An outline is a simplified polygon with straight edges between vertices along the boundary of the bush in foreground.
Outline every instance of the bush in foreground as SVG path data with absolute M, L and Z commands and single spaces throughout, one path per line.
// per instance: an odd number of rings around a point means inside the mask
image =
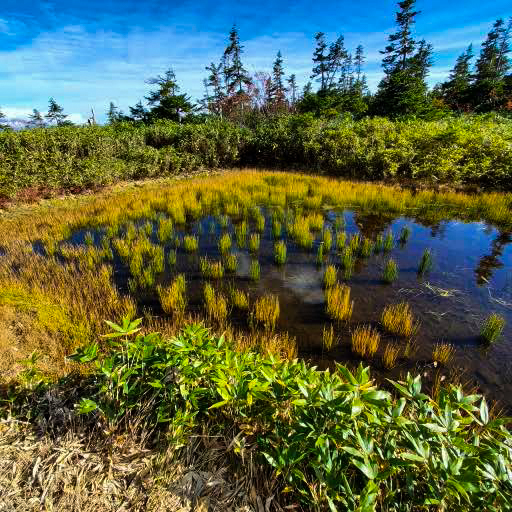
M 94 364 L 94 369 L 81 389 L 82 397 L 76 407 L 78 413 L 91 415 L 108 429 L 119 429 L 137 411 L 144 410 L 147 427 L 159 438 L 178 447 L 186 444 L 189 437 L 207 425 L 209 435 L 220 436 L 234 428 L 239 432 L 230 448 L 245 460 L 251 457 L 272 468 L 279 483 L 282 503 L 300 503 L 305 510 L 405 510 L 506 510 L 512 505 L 512 439 L 506 426 L 508 418 L 490 419 L 485 399 L 477 395 L 466 396 L 457 387 L 441 390 L 437 403 L 421 392 L 421 378 L 408 376 L 406 382 L 391 382 L 397 393 L 396 397 L 372 384 L 368 368 L 359 367 L 355 375 L 340 364 L 332 371 L 319 371 L 302 361 L 285 361 L 253 352 L 236 352 L 224 338 L 214 338 L 202 326 L 189 326 L 177 337 L 167 341 L 158 334 L 136 335 L 138 321 L 121 325 L 111 324 L 115 331 L 111 336 L 122 338 L 121 342 L 112 341 L 104 353 L 96 344 L 76 352 L 70 358 L 84 364 Z M 27 394 L 19 386 L 16 393 L 11 389 L 10 412 L 17 411 L 19 415 L 35 404 L 35 396 L 45 394 L 47 385 L 41 382 Z

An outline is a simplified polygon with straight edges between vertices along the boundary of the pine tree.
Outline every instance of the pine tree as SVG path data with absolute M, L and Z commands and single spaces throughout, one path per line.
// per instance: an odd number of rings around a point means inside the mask
M 163 98 L 174 96 L 179 92 L 179 87 L 176 81 L 176 77 L 174 72 L 172 69 L 168 69 L 164 76 L 158 75 L 157 77 L 149 79 L 145 82 L 151 85 L 156 85 L 159 87 L 155 90 L 150 92 L 148 96 L 145 97 L 149 105 L 157 105 L 161 102 Z
M 225 80 L 228 95 L 241 94 L 244 92 L 244 87 L 251 85 L 251 80 L 246 69 L 244 68 L 241 60 L 241 56 L 243 52 L 243 47 L 240 42 L 238 31 L 235 25 L 231 29 L 229 36 L 229 43 L 224 53 L 223 60 L 223 64 Z
M 29 122 L 30 126 L 36 127 L 40 128 L 45 126 L 44 119 L 41 113 L 37 109 L 33 109 L 33 113 L 28 116 L 30 121 Z
M 508 56 L 510 52 L 510 38 L 512 34 L 512 18 L 506 24 L 503 19 L 498 19 L 494 24 L 492 30 L 488 33 L 486 41 L 482 45 L 480 55 L 476 62 L 471 93 L 472 102 L 476 110 L 480 112 L 484 112 L 499 109 L 504 103 L 506 99 L 505 89 L 506 77 L 507 73 L 510 68 L 510 60 Z
M 298 98 L 297 97 L 297 93 L 298 87 L 296 81 L 296 74 L 292 74 L 288 77 L 287 82 L 289 86 L 289 88 L 288 89 L 290 93 L 290 104 L 292 108 L 292 110 L 295 106 Z
M 445 103 L 453 110 L 460 112 L 470 110 L 470 106 L 471 100 L 470 96 L 471 80 L 471 73 L 470 66 L 474 55 L 472 46 L 471 44 L 457 59 L 454 67 L 451 71 L 448 80 L 440 85 L 440 94 Z
M 57 104 L 53 97 L 49 101 L 49 105 L 48 112 L 45 116 L 50 122 L 54 122 L 58 126 L 62 126 L 67 115 L 63 115 L 63 107 Z
M 420 115 L 426 112 L 428 108 L 428 100 L 426 78 L 432 63 L 432 46 L 423 40 L 418 43 L 412 38 L 412 28 L 419 11 L 414 11 L 415 0 L 403 0 L 398 3 L 400 11 L 396 13 L 397 32 L 388 37 L 389 45 L 381 52 L 384 56 L 382 64 L 385 76 L 379 84 L 377 93 L 374 100 L 374 113 L 394 117 L 404 115 Z

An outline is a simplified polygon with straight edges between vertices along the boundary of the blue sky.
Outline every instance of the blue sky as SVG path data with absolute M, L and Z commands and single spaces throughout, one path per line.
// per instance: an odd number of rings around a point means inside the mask
M 25 117 L 34 107 L 46 112 L 49 97 L 53 95 L 75 122 L 84 122 L 92 106 L 101 122 L 111 100 L 125 110 L 147 94 L 149 87 L 143 81 L 173 66 L 182 89 L 198 99 L 203 93 L 202 79 L 206 76 L 205 65 L 221 57 L 231 25 L 237 23 L 245 50 L 243 61 L 249 72 L 269 71 L 278 49 L 283 53 L 287 74 L 296 73 L 300 86 L 305 84 L 310 74 L 314 32 L 323 31 L 332 39 L 343 33 L 348 48 L 353 49 L 360 43 L 364 45 L 367 56 L 366 71 L 370 87 L 374 89 L 381 75 L 379 50 L 384 48 L 388 34 L 393 31 L 396 2 L 388 0 L 330 1 L 318 2 L 304 1 L 261 0 L 257 3 L 207 0 L 165 2 L 122 0 L 62 0 L 48 1 L 26 0 L 3 0 L 0 12 L 0 107 L 10 117 Z M 417 19 L 416 34 L 433 44 L 435 61 L 429 80 L 432 85 L 446 77 L 456 57 L 471 41 L 477 49 L 496 18 L 512 16 L 511 0 L 475 1 L 418 0 L 418 8 L 423 12 Z

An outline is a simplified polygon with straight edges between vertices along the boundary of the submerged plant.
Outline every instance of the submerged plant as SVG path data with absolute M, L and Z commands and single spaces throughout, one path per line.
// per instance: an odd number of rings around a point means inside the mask
M 418 275 L 422 275 L 426 273 L 431 270 L 432 266 L 432 255 L 430 249 L 425 249 L 425 250 L 422 255 L 422 257 L 419 264 L 418 271 Z
M 496 313 L 492 313 L 492 314 L 488 316 L 483 325 L 481 331 L 481 335 L 482 339 L 488 343 L 492 343 L 496 341 L 501 335 L 504 329 L 505 325 L 505 321 L 504 317 Z
M 249 250 L 251 253 L 255 253 L 259 250 L 260 244 L 260 234 L 258 233 L 252 233 L 249 238 Z
M 335 266 L 333 265 L 328 265 L 324 273 L 323 281 L 325 289 L 326 288 L 328 288 L 333 287 L 337 280 L 337 270 Z
M 222 255 L 223 254 L 227 253 L 231 248 L 232 242 L 229 233 L 224 233 L 220 238 L 218 244 L 219 251 Z
M 416 333 L 418 326 L 415 322 L 410 306 L 407 302 L 400 302 L 402 303 L 386 306 L 384 309 L 381 316 L 381 322 L 384 328 L 390 333 L 409 338 Z
M 186 235 L 183 240 L 183 246 L 185 251 L 190 253 L 193 252 L 197 251 L 198 247 L 198 240 L 196 236 L 192 235 Z
M 442 343 L 436 343 L 433 348 L 432 353 L 432 360 L 441 364 L 446 364 L 452 360 L 455 354 L 455 349 L 452 344 Z
M 278 265 L 282 265 L 286 262 L 287 254 L 287 250 L 285 242 L 281 240 L 281 241 L 276 242 L 274 246 L 274 257 L 275 261 Z
M 322 341 L 324 349 L 328 351 L 331 350 L 334 345 L 335 339 L 334 332 L 334 328 L 332 324 L 331 323 L 328 329 L 324 324 L 322 338 Z
M 251 311 L 251 320 L 253 325 L 262 324 L 265 330 L 274 331 L 280 313 L 280 309 L 278 297 L 274 295 L 266 295 L 256 300 Z
M 398 268 L 396 263 L 394 260 L 390 258 L 386 263 L 386 264 L 383 271 L 382 277 L 383 281 L 387 283 L 391 283 L 395 281 L 398 275 Z
M 350 300 L 350 293 L 351 291 L 349 287 L 343 284 L 338 284 L 326 289 L 325 293 L 326 303 L 326 312 L 334 321 L 349 321 L 352 315 L 354 302 Z
M 374 355 L 378 348 L 380 340 L 380 335 L 378 331 L 369 326 L 359 326 L 353 332 L 351 338 L 352 351 L 361 357 L 367 356 L 371 357 Z
M 260 278 L 260 266 L 258 260 L 251 260 L 250 266 L 249 269 L 249 278 L 253 281 L 258 281 Z
M 344 215 L 342 214 L 338 215 L 337 215 L 334 222 L 335 231 L 339 231 L 340 229 L 344 228 L 346 224 Z
M 395 343 L 388 343 L 385 348 L 382 357 L 382 363 L 385 369 L 389 370 L 395 367 L 400 353 L 400 346 Z

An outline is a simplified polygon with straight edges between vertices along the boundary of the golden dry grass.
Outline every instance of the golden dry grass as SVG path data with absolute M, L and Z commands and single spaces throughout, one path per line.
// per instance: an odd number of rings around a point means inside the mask
M 380 341 L 380 333 L 370 326 L 359 326 L 353 332 L 351 338 L 352 351 L 361 357 L 366 357 L 364 356 L 372 357 L 377 351 Z
M 326 303 L 326 312 L 334 321 L 349 321 L 352 315 L 354 302 L 350 300 L 350 288 L 346 285 L 337 283 L 333 286 L 326 289 L 325 293 Z
M 388 332 L 404 337 L 410 337 L 414 335 L 418 328 L 418 324 L 415 322 L 414 317 L 409 304 L 405 302 L 400 302 L 402 303 L 386 306 L 384 309 L 381 316 L 381 322 L 383 326 Z

